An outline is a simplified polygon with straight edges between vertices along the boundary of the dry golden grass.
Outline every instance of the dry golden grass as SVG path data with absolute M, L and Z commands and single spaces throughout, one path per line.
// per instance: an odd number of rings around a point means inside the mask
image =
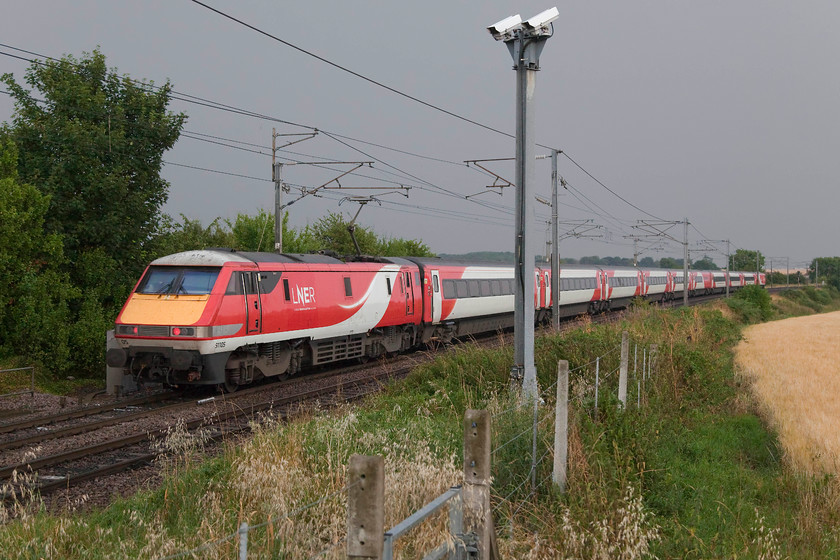
M 789 465 L 798 471 L 813 474 L 829 473 L 840 474 L 840 362 L 840 311 L 755 325 L 748 328 L 736 352 L 736 361 L 739 372 L 749 380 L 765 415 L 777 431 Z

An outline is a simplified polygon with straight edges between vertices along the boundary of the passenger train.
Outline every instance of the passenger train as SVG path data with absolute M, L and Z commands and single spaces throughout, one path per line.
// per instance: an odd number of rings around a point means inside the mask
M 174 385 L 220 385 L 231 391 L 265 377 L 293 375 L 305 368 L 352 358 L 372 358 L 413 348 L 423 344 L 512 327 L 515 291 L 513 265 L 469 263 L 427 258 L 360 258 L 344 261 L 326 255 L 257 253 L 215 249 L 179 253 L 157 259 L 148 266 L 116 320 L 115 335 L 118 345 L 107 350 L 107 364 L 134 376 L 140 382 L 151 381 Z M 627 306 L 635 297 L 657 302 L 681 298 L 686 288 L 691 296 L 724 292 L 728 283 L 732 291 L 748 285 L 765 285 L 765 276 L 754 272 L 690 272 L 686 284 L 682 270 L 592 266 L 561 266 L 558 301 L 561 316 L 598 313 Z M 553 300 L 550 267 L 534 267 L 535 321 L 549 321 Z

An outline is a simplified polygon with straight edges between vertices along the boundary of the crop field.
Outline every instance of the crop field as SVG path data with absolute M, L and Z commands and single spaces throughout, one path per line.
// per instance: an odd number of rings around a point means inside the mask
M 744 339 L 736 349 L 736 362 L 739 370 L 750 382 L 770 425 L 776 430 L 788 464 L 798 471 L 813 474 L 840 474 L 840 431 L 837 427 L 840 420 L 840 312 L 794 318 L 751 326 L 745 330 Z

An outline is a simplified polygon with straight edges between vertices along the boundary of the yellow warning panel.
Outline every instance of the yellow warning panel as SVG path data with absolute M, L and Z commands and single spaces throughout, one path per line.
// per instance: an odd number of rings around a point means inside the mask
M 126 324 L 151 325 L 180 325 L 187 326 L 195 324 L 200 318 L 205 308 L 209 295 L 171 295 L 139 294 L 135 293 L 131 295 L 122 314 L 121 321 Z

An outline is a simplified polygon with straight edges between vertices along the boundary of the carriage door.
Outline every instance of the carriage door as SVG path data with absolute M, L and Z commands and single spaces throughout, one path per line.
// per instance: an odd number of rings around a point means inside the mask
M 242 272 L 243 293 L 245 293 L 247 334 L 260 332 L 262 315 L 259 285 L 259 272 Z
M 432 313 L 431 315 L 433 323 L 439 323 L 441 318 L 441 296 L 439 275 L 439 271 L 435 270 L 431 270 L 432 282 L 432 296 L 431 300 L 432 306 Z
M 540 291 L 540 295 L 539 308 L 546 308 L 546 301 L 547 283 L 545 278 L 538 270 L 537 275 L 539 279 L 538 284 Z
M 544 279 L 546 297 L 544 302 L 546 307 L 551 307 L 552 303 L 552 288 L 550 280 L 550 276 L 549 272 L 544 272 L 544 276 L 543 281 Z
M 406 301 L 406 315 L 414 315 L 414 294 L 412 282 L 412 273 L 409 271 L 402 273 L 404 274 L 405 285 L 406 291 L 405 290 Z
M 602 292 L 602 300 L 608 300 L 611 296 L 608 277 L 606 272 L 601 271 Z

